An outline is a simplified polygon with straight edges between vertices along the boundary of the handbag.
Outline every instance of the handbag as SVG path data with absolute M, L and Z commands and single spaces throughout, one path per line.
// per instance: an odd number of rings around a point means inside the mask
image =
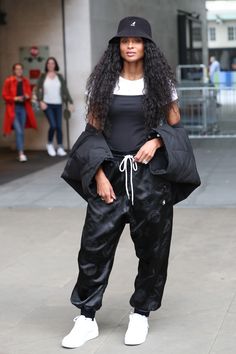
M 65 120 L 69 120 L 71 117 L 71 113 L 67 106 L 66 106 L 63 112 L 63 115 Z

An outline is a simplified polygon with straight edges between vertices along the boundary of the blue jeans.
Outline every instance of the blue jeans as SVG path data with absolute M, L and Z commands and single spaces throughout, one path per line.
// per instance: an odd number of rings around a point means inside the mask
M 48 142 L 51 143 L 53 142 L 54 133 L 56 132 L 58 145 L 62 145 L 62 105 L 60 104 L 47 104 L 47 108 L 44 112 L 48 120 L 49 124 L 48 138 Z
M 16 104 L 15 107 L 15 118 L 13 124 L 14 129 L 16 134 L 16 142 L 17 150 L 19 151 L 23 151 L 24 149 L 24 132 L 26 120 L 26 113 L 24 105 L 20 105 Z

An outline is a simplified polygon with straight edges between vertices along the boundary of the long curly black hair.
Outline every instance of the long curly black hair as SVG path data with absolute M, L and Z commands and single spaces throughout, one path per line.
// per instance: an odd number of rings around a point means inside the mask
M 151 41 L 144 39 L 144 86 L 143 105 L 145 116 L 145 125 L 149 128 L 154 128 L 159 124 L 160 120 L 164 118 L 168 112 L 171 106 L 172 96 L 172 91 L 174 87 L 175 81 L 174 75 L 170 66 L 161 50 Z M 92 116 L 97 122 L 100 130 L 104 130 L 104 127 L 110 127 L 109 117 L 108 113 L 112 98 L 113 92 L 123 67 L 123 60 L 120 55 L 119 41 L 109 43 L 108 47 L 88 79 L 87 84 L 87 122 Z

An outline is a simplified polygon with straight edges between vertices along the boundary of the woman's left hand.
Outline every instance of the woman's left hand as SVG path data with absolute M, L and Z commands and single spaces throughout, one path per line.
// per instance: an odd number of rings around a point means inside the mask
M 142 146 L 134 157 L 135 161 L 137 162 L 146 164 L 150 162 L 154 155 L 157 149 L 161 147 L 163 144 L 161 139 L 159 138 L 155 138 L 153 139 L 148 141 Z

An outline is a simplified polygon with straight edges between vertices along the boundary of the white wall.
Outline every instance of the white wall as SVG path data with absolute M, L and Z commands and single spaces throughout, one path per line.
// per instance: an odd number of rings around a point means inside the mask
M 208 21 L 208 28 L 213 27 L 215 28 L 216 32 L 216 40 L 213 41 L 212 42 L 208 36 L 208 44 L 209 48 L 235 48 L 236 46 L 236 39 L 234 40 L 228 40 L 228 27 L 232 26 L 236 28 L 236 20 L 234 20 L 229 21 L 225 21 L 221 23 L 217 23 L 214 21 Z

